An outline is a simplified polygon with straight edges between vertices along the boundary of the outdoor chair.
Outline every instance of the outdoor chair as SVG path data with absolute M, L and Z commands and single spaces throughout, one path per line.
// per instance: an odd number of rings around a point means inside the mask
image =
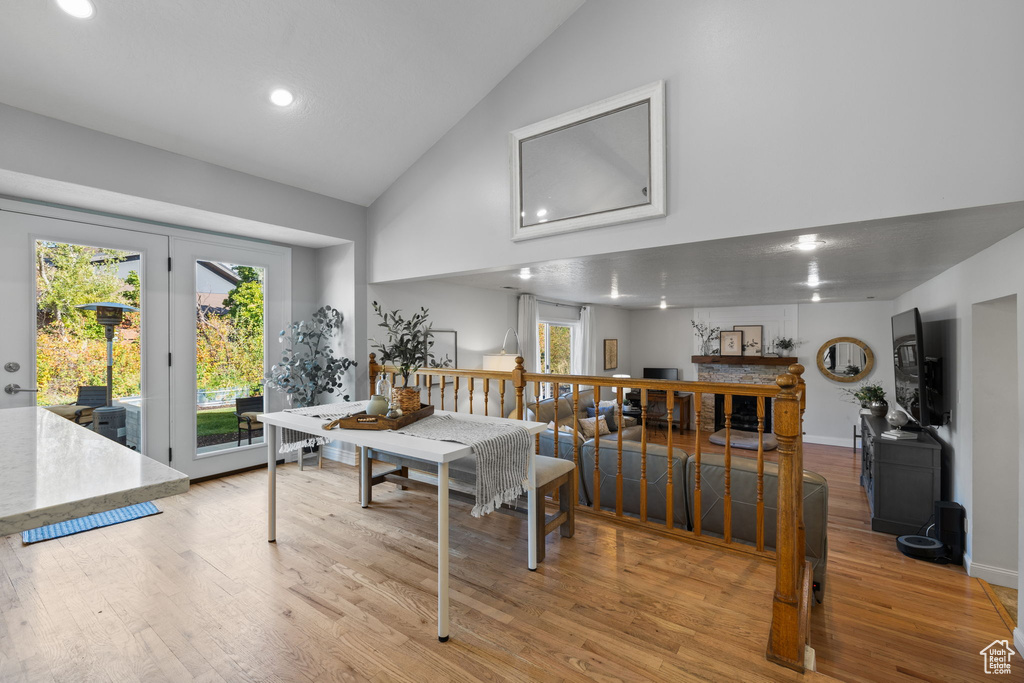
M 47 406 L 48 410 L 57 414 L 80 425 L 88 425 L 93 422 L 93 408 L 106 406 L 107 390 L 106 386 L 79 386 L 77 399 L 75 404 Z
M 251 397 L 235 399 L 235 413 L 238 419 L 238 432 L 237 445 L 240 447 L 243 429 L 248 434 L 248 445 L 252 445 L 252 440 L 253 432 L 263 430 L 263 424 L 258 421 L 258 415 L 264 411 L 264 398 L 262 395 Z

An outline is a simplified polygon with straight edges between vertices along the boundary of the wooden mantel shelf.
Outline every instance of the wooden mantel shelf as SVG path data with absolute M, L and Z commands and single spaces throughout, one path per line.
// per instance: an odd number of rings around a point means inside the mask
M 796 357 L 772 357 L 750 356 L 727 356 L 713 355 L 711 356 L 692 356 L 691 362 L 695 364 L 743 365 L 786 366 L 799 362 Z

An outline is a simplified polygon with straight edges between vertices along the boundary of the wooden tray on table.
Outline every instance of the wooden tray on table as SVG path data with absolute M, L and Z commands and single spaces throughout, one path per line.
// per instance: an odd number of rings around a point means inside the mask
M 434 413 L 434 405 L 422 404 L 420 409 L 413 412 L 404 414 L 396 419 L 390 419 L 382 415 L 370 415 L 365 412 L 356 413 L 350 416 L 340 418 L 324 425 L 324 429 L 330 430 L 335 428 L 360 430 L 390 430 L 399 429 L 424 418 Z

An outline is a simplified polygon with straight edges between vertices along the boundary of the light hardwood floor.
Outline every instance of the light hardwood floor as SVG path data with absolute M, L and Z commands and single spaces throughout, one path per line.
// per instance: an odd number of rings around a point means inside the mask
M 434 631 L 436 590 L 435 501 L 429 494 L 381 486 L 367 511 L 356 503 L 357 478 L 354 469 L 325 460 L 325 469 L 279 467 L 278 543 L 265 543 L 265 472 L 260 470 L 195 485 L 188 494 L 156 502 L 164 514 L 23 548 L 18 535 L 0 538 L 0 680 L 171 680 L 409 680 L 575 680 L 754 681 L 821 680 L 825 675 L 798 675 L 764 661 L 774 567 L 754 558 L 579 516 L 575 539 L 549 539 L 547 559 L 536 573 L 525 570 L 526 521 L 498 514 L 475 520 L 466 505 L 452 502 L 452 641 L 438 644 Z M 820 672 L 845 680 L 975 680 L 983 678 L 978 649 L 1009 634 L 979 583 L 958 569 L 915 562 L 897 553 L 892 536 L 869 532 L 865 498 L 856 483 L 859 462 L 848 449 L 806 446 L 807 466 L 827 476 L 831 487 L 829 581 L 826 603 L 815 608 L 811 624 Z

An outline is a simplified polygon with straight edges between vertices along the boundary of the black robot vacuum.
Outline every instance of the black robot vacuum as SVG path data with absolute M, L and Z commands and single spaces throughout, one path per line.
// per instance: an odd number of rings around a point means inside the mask
M 945 544 L 932 537 L 920 535 L 905 535 L 897 538 L 897 545 L 900 551 L 905 555 L 912 558 L 941 563 L 948 562 Z

